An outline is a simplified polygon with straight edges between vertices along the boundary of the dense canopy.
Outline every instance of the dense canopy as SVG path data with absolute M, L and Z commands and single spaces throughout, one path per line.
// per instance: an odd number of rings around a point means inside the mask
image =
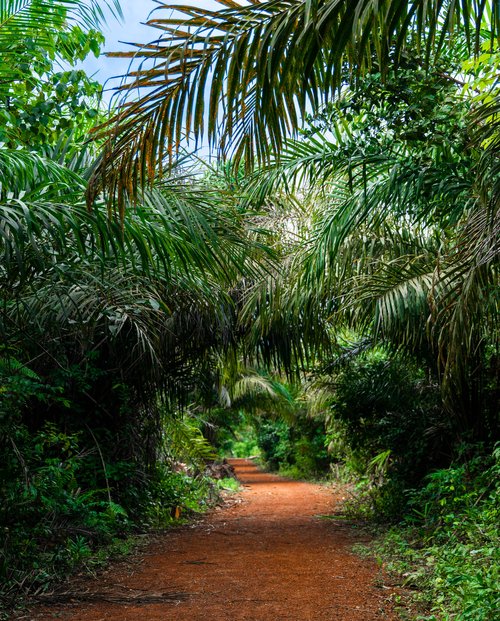
M 90 0 L 0 0 L 0 452 L 0 530 L 7 534 L 0 558 L 0 598 L 9 606 L 21 592 L 37 592 L 93 554 L 93 550 L 140 527 L 169 524 L 182 511 L 198 511 L 213 499 L 216 487 L 204 468 L 217 454 L 260 452 L 262 461 L 295 476 L 316 476 L 329 471 L 358 480 L 358 509 L 367 517 L 417 523 L 437 559 L 441 540 L 455 541 L 452 570 L 444 561 L 433 589 L 454 584 L 463 557 L 468 611 L 491 600 L 498 505 L 491 482 L 498 471 L 499 407 L 500 98 L 500 6 L 495 0 L 216 0 L 214 9 L 157 1 L 150 17 L 151 41 L 111 54 L 133 60 L 111 112 L 101 103 L 101 85 L 79 68 L 79 61 L 101 51 L 104 10 L 119 16 L 119 3 Z M 461 607 L 448 593 L 433 605 Z M 490 603 L 478 621 L 490 621 Z M 192 152 L 202 145 L 211 158 Z

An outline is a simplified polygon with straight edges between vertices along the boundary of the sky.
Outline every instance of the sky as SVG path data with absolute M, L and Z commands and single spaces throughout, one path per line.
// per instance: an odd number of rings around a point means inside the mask
M 152 11 L 159 5 L 152 0 L 120 0 L 124 20 L 118 20 L 111 15 L 107 19 L 107 23 L 103 26 L 102 31 L 106 39 L 103 52 L 130 51 L 135 48 L 126 43 L 148 43 L 158 38 L 159 30 L 144 25 Z M 103 53 L 96 59 L 91 53 L 82 64 L 88 75 L 93 77 L 104 85 L 103 102 L 106 106 L 117 103 L 113 98 L 114 89 L 120 84 L 122 76 L 127 73 L 131 59 L 109 58 Z M 192 5 L 205 9 L 222 8 L 213 0 L 162 0 L 166 3 L 170 1 L 174 4 Z M 197 156 L 210 160 L 210 151 L 206 145 L 202 144 L 197 151 Z M 156 11 L 157 16 L 168 16 L 168 11 Z
M 120 51 L 133 50 L 125 43 L 147 43 L 158 37 L 158 30 L 144 25 L 152 11 L 158 5 L 152 0 L 120 0 L 124 19 L 120 22 L 112 16 L 108 16 L 107 23 L 103 28 L 103 33 L 106 38 L 105 51 Z M 120 83 L 120 78 L 112 79 L 126 73 L 130 63 L 129 59 L 109 58 L 102 54 L 97 60 L 92 54 L 82 63 L 87 73 L 105 85 L 105 100 L 110 101 L 112 93 L 112 88 Z M 180 4 L 191 4 L 203 8 L 215 8 L 216 5 L 213 0 L 172 0 Z M 157 11 L 157 15 L 166 15 L 167 11 Z

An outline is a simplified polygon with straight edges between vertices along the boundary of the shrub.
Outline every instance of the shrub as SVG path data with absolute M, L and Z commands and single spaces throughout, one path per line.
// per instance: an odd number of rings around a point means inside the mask
M 405 583 L 416 589 L 426 604 L 428 621 L 496 621 L 500 607 L 500 545 L 498 527 L 500 520 L 500 446 L 490 458 L 475 458 L 468 463 L 436 471 L 429 475 L 425 487 L 411 494 L 408 513 L 405 517 L 406 528 L 393 529 L 386 538 L 379 551 L 405 579 Z
M 334 381 L 334 391 L 330 416 L 327 422 L 327 440 L 333 462 L 342 462 L 357 476 L 359 490 L 367 502 L 365 511 L 382 519 L 395 518 L 401 515 L 405 507 L 404 489 L 418 485 L 431 468 L 448 463 L 450 453 L 451 435 L 450 426 L 440 406 L 439 392 L 436 385 L 429 381 L 414 362 L 399 356 L 391 356 L 383 350 L 376 350 L 357 357 L 338 373 Z
M 323 422 L 308 418 L 299 417 L 291 425 L 282 420 L 262 419 L 257 423 L 257 437 L 263 460 L 269 469 L 278 470 L 284 475 L 296 478 L 307 478 L 321 475 L 327 471 L 329 461 L 325 443 L 325 435 Z
M 25 426 L 19 424 L 12 430 L 2 448 L 4 457 L 0 471 L 1 490 L 0 525 L 4 535 L 0 559 L 0 576 L 4 585 L 4 597 L 21 587 L 26 590 L 43 587 L 54 577 L 69 570 L 88 556 L 97 544 L 109 543 L 115 536 L 124 534 L 130 526 L 125 509 L 111 500 L 108 489 L 87 489 L 82 486 L 80 474 L 85 469 L 88 452 L 81 448 L 79 434 L 67 434 L 57 429 L 54 424 L 48 423 L 38 433 L 30 434 Z

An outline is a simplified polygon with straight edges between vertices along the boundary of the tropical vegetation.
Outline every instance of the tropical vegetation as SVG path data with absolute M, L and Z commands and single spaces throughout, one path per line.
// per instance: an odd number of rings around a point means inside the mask
M 41 592 L 76 566 L 93 566 L 95 550 L 142 528 L 167 524 L 213 503 L 218 490 L 205 468 L 218 454 L 253 455 L 290 477 L 319 477 L 332 472 L 353 491 L 345 512 L 398 525 L 389 538 L 408 581 L 432 592 L 428 619 L 493 619 L 499 603 L 495 589 L 498 504 L 499 377 L 500 103 L 500 9 L 496 1 L 444 0 L 217 0 L 215 10 L 160 2 L 149 20 L 155 42 L 113 54 L 130 58 L 133 67 L 120 88 L 121 103 L 109 112 L 100 99 L 101 87 L 77 63 L 102 48 L 104 9 L 119 18 L 119 3 L 90 0 L 0 0 L 0 390 L 1 598 L 8 607 L 20 593 Z M 205 141 L 218 157 L 210 162 L 191 152 Z

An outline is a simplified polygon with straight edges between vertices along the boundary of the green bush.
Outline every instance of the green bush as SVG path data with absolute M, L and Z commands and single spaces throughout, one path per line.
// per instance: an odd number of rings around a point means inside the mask
M 280 466 L 285 464 L 289 465 L 292 452 L 291 427 L 282 420 L 264 419 L 258 423 L 257 434 L 257 439 L 263 460 L 268 468 L 272 470 L 278 470 Z
M 125 509 L 111 499 L 107 489 L 87 489 L 82 486 L 80 474 L 86 467 L 86 451 L 81 449 L 79 434 L 67 434 L 57 429 L 53 424 L 47 423 L 38 433 L 31 435 L 25 426 L 18 424 L 2 444 L 4 459 L 0 468 L 1 489 L 0 528 L 3 532 L 3 544 L 0 553 L 0 577 L 4 587 L 4 595 L 21 586 L 27 589 L 43 586 L 53 577 L 69 570 L 87 557 L 95 546 L 111 542 L 114 537 L 125 534 L 130 525 Z
M 144 519 L 154 526 L 164 526 L 186 513 L 199 513 L 206 509 L 217 496 L 216 486 L 212 480 L 200 474 L 195 476 L 182 472 L 173 471 L 163 464 L 158 464 L 148 490 L 148 501 L 144 507 Z
M 500 545 L 498 527 L 500 520 L 500 446 L 490 458 L 475 458 L 468 463 L 437 471 L 428 476 L 426 487 L 412 493 L 409 505 L 410 510 L 405 519 L 406 527 L 393 529 L 385 539 L 379 551 L 404 578 L 406 584 L 416 589 L 427 610 L 427 616 L 419 618 L 437 621 L 495 621 L 500 609 Z
M 141 526 L 165 526 L 187 513 L 203 511 L 218 495 L 217 485 L 206 476 L 173 471 L 166 464 L 158 464 L 140 486 L 135 482 L 141 479 L 133 462 L 106 463 L 105 476 L 100 458 L 96 461 L 97 448 L 86 448 L 82 440 L 83 433 L 68 434 L 60 430 L 52 423 L 46 423 L 39 432 L 32 434 L 19 422 L 1 443 L 4 458 L 0 466 L 0 531 L 2 535 L 2 546 L 0 550 L 0 605 L 11 605 L 22 592 L 44 589 L 54 580 L 78 567 L 85 566 L 102 546 L 108 546 Z M 97 464 L 101 469 L 101 480 L 108 484 L 103 487 L 87 486 L 90 480 L 95 486 Z M 123 486 L 128 476 L 129 486 Z
M 322 422 L 307 418 L 298 418 L 293 424 L 289 424 L 283 420 L 261 419 L 257 422 L 257 438 L 263 461 L 270 470 L 279 470 L 282 475 L 294 478 L 308 478 L 320 476 L 327 471 L 329 462 L 327 451 L 325 445 L 325 437 L 324 426 Z
M 401 516 L 406 504 L 405 489 L 418 486 L 430 469 L 449 463 L 451 436 L 450 425 L 439 404 L 440 398 L 437 386 L 424 377 L 423 372 L 410 360 L 378 349 L 357 357 L 337 373 L 334 382 L 335 389 L 327 425 L 327 440 L 332 460 L 345 465 L 358 479 L 357 510 L 382 519 L 393 519 Z
M 90 409 L 86 394 L 96 382 L 109 380 L 89 360 L 87 366 L 49 373 L 43 378 L 11 356 L 5 355 L 0 361 L 0 488 L 0 605 L 9 605 L 23 594 L 46 588 L 50 583 L 74 569 L 93 563 L 99 548 L 113 544 L 138 528 L 165 525 L 185 513 L 203 510 L 217 495 L 217 487 L 209 478 L 180 466 L 177 472 L 174 467 L 181 448 L 197 459 L 212 452 L 199 431 L 179 418 L 162 428 L 162 433 L 152 426 L 148 416 L 134 405 L 131 388 L 121 384 L 114 384 L 106 408 Z M 157 456 L 162 445 L 162 460 Z
M 245 458 L 260 455 L 260 449 L 258 444 L 258 440 L 255 428 L 250 417 L 245 416 L 241 411 L 230 420 L 221 419 L 218 424 L 223 423 L 218 430 L 216 441 L 221 457 L 229 456 L 239 458 Z

